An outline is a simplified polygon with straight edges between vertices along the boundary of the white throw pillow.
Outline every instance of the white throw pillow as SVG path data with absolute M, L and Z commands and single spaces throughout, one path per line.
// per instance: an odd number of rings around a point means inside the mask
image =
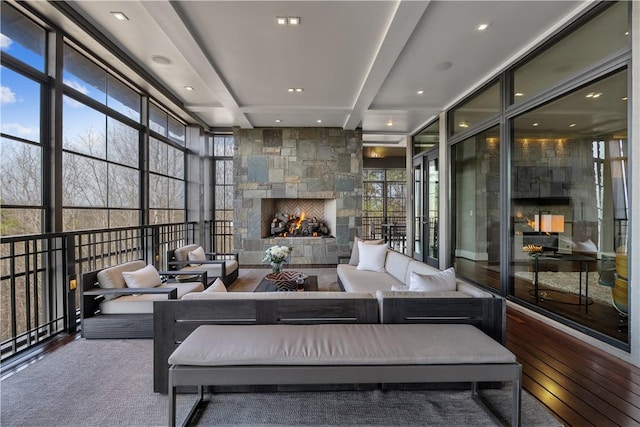
M 132 272 L 122 272 L 123 277 L 128 288 L 151 288 L 159 286 L 163 283 L 157 269 L 152 265 L 150 264 L 143 268 Z
M 357 270 L 365 270 L 377 272 L 385 272 L 384 264 L 385 264 L 388 247 L 386 244 L 376 245 L 366 243 L 362 241 L 357 242 L 359 249 L 359 262 L 357 266 Z
M 206 255 L 203 248 L 200 246 L 194 250 L 189 252 L 188 255 L 188 260 L 191 261 L 205 261 L 206 259 Z M 191 263 L 190 266 L 199 266 L 202 264 L 200 263 Z
M 411 291 L 421 291 L 425 292 L 444 291 L 455 291 L 457 288 L 455 272 L 454 268 L 452 267 L 435 274 L 425 275 L 419 274 L 415 272 L 411 272 L 410 278 L 409 289 Z
M 225 285 L 223 281 L 219 278 L 217 278 L 212 285 L 207 288 L 203 292 L 209 293 L 216 292 L 227 292 L 226 286 Z
M 385 243 L 383 239 L 375 240 L 365 240 L 358 238 L 360 237 L 355 237 L 351 255 L 349 265 L 357 266 L 359 263 L 359 251 L 358 242 L 363 242 L 367 244 L 372 244 L 377 245 Z

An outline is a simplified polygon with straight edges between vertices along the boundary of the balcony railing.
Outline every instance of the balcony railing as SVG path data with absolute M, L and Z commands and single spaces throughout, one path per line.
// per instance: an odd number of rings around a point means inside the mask
M 61 332 L 75 332 L 78 328 L 80 296 L 76 289 L 80 287 L 79 279 L 83 273 L 129 261 L 141 259 L 162 269 L 166 269 L 166 256 L 167 250 L 195 241 L 196 223 L 177 223 L 110 229 L 79 231 L 63 233 L 8 237 L 0 238 L 0 360 L 3 361 Z

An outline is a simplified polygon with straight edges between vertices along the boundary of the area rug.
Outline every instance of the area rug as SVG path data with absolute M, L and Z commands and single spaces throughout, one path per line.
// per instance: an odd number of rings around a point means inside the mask
M 538 281 L 540 287 L 545 287 L 559 290 L 577 295 L 579 290 L 579 272 L 545 272 L 538 272 Z M 596 301 L 606 304 L 611 304 L 611 288 L 604 286 L 598 284 L 599 272 L 589 272 L 589 297 Z M 534 272 L 515 272 L 516 277 L 528 280 L 534 283 Z M 582 294 L 584 297 L 586 289 L 585 285 L 586 281 L 586 276 L 583 272 L 582 281 Z
M 1 381 L 0 423 L 3 427 L 16 426 L 75 426 L 167 426 L 167 396 L 153 392 L 153 367 L 152 340 L 90 340 L 78 339 L 56 350 Z M 470 395 L 470 391 L 375 391 L 240 393 L 227 393 L 206 396 L 210 401 L 200 413 L 196 425 L 203 426 L 273 426 L 277 425 L 338 426 L 352 425 L 391 426 L 493 426 L 497 424 Z M 522 403 L 522 426 L 556 426 L 560 425 L 538 401 L 524 391 Z M 510 389 L 486 390 L 482 392 L 491 407 L 503 419 L 508 419 L 511 410 Z M 195 395 L 178 395 L 177 417 L 180 423 L 184 419 Z

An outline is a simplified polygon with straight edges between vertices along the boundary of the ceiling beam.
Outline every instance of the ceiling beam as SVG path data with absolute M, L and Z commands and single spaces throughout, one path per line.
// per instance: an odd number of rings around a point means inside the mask
M 158 24 L 207 86 L 215 95 L 223 107 L 231 111 L 235 118 L 235 123 L 243 128 L 254 128 L 247 116 L 241 110 L 237 101 L 215 65 L 214 61 L 205 52 L 204 46 L 181 16 L 180 12 L 172 2 L 165 0 L 163 1 L 141 2 L 149 14 Z M 199 47 L 194 50 L 194 46 Z
M 365 112 L 369 108 L 419 22 L 430 1 L 419 2 L 406 0 L 399 2 L 370 67 L 364 79 L 363 83 L 353 106 L 353 111 L 344 124 L 345 129 L 352 130 L 358 127 L 362 121 Z

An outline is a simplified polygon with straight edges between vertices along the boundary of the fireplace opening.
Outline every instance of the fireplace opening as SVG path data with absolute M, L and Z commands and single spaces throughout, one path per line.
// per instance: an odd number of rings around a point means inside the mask
M 317 217 L 307 217 L 304 211 L 298 214 L 290 214 L 277 212 L 271 222 L 270 231 L 270 237 L 322 237 L 330 235 L 329 229 L 325 222 Z
M 332 230 L 335 225 L 336 209 L 336 199 L 262 199 L 261 215 L 262 219 L 262 234 L 264 238 L 275 237 L 331 237 Z

